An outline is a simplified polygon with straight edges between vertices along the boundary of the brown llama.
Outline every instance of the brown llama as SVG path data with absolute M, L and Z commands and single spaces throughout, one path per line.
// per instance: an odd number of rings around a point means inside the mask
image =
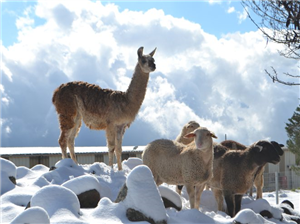
M 153 72 L 156 68 L 153 56 L 156 50 L 156 48 L 148 55 L 143 55 L 143 47 L 140 47 L 137 52 L 138 56 L 138 61 L 130 84 L 126 92 L 112 90 L 110 89 L 102 89 L 97 85 L 84 82 L 76 81 L 63 84 L 57 88 L 54 92 L 52 100 L 57 112 L 61 131 L 60 136 L 58 141 L 62 152 L 62 159 L 67 158 L 67 146 L 69 149 L 71 158 L 77 163 L 76 157 L 74 151 L 74 142 L 75 138 L 79 132 L 81 125 L 81 119 L 90 129 L 99 130 L 106 130 L 106 136 L 108 148 L 109 160 L 109 165 L 113 167 L 113 155 L 115 154 L 119 170 L 122 170 L 121 158 L 122 150 L 122 140 L 124 132 L 134 120 L 143 102 L 145 95 L 150 72 Z

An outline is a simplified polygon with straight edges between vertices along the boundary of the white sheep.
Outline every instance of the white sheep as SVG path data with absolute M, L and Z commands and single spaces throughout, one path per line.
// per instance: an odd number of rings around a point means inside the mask
M 199 208 L 201 194 L 205 185 L 212 177 L 213 157 L 213 142 L 212 138 L 217 138 L 214 134 L 205 127 L 201 127 L 184 136 L 187 138 L 194 138 L 193 142 L 186 146 L 185 145 L 172 140 L 162 139 L 156 140 L 148 144 L 145 149 L 142 156 L 144 164 L 150 168 L 153 174 L 156 184 L 159 185 L 163 183 L 178 185 L 184 185 L 186 188 L 189 196 L 191 208 Z
M 177 137 L 176 137 L 175 141 L 176 141 L 185 145 L 189 144 L 194 140 L 191 138 L 185 138 L 185 135 L 193 131 L 199 127 L 200 127 L 199 123 L 198 123 L 194 121 L 189 121 L 188 123 L 184 125 L 181 131 Z

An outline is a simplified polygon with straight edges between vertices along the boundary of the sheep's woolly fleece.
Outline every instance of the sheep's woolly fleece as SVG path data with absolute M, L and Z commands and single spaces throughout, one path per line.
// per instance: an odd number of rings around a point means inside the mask
M 254 200 L 244 195 L 242 203 L 242 209 L 233 219 L 223 212 L 217 211 L 217 204 L 211 191 L 204 191 L 201 198 L 200 210 L 188 209 L 189 203 L 185 190 L 181 198 L 175 191 L 175 186 L 170 186 L 165 184 L 161 187 L 157 188 L 154 182 L 152 174 L 148 167 L 142 165 L 142 161 L 137 158 L 131 158 L 123 162 L 123 171 L 114 171 L 104 163 L 96 163 L 88 165 L 77 165 L 70 159 L 61 160 L 55 165 L 56 169 L 49 172 L 49 168 L 43 165 L 37 165 L 30 169 L 22 166 L 17 167 L 11 162 L 1 158 L 1 196 L 0 219 L 1 223 L 61 223 L 65 222 L 78 223 L 131 223 L 126 216 L 126 209 L 131 208 L 136 209 L 154 220 L 165 220 L 169 223 L 230 223 L 234 221 L 242 223 L 292 223 L 275 203 L 274 192 L 264 193 L 264 199 Z M 101 194 L 101 199 L 96 207 L 87 209 L 81 208 L 76 195 L 92 189 L 96 190 Z M 300 209 L 300 193 L 289 191 L 281 191 L 281 201 L 287 199 L 293 202 L 295 206 L 295 211 Z M 180 212 L 170 207 L 166 209 L 162 205 L 161 194 L 177 205 L 181 203 L 183 208 Z M 125 200 L 118 203 L 114 203 L 119 191 L 126 181 L 128 190 Z M 258 214 L 263 210 L 269 211 L 274 217 L 268 219 Z M 17 185 L 13 184 L 9 177 L 15 177 Z M 30 201 L 30 208 L 25 208 Z M 115 164 L 114 170 L 118 169 Z

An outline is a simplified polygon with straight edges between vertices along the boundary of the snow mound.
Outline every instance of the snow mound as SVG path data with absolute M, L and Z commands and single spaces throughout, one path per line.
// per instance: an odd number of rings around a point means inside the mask
M 37 191 L 32 197 L 30 203 L 31 207 L 37 206 L 42 208 L 45 209 L 50 217 L 54 214 L 59 210 L 69 210 L 73 215 L 77 217 L 78 216 L 80 212 L 80 208 L 79 201 L 75 193 L 72 191 L 64 187 L 56 185 L 49 185 L 51 186 L 46 186 Z
M 235 216 L 234 221 L 235 222 L 251 224 L 264 224 L 273 223 L 263 218 L 260 214 L 256 214 L 253 210 L 249 209 L 243 209 Z
M 9 177 L 11 176 L 16 178 L 16 167 L 14 163 L 8 160 L 4 159 L 0 157 L 0 162 L 1 172 L 2 172 L 8 176 Z
M 140 158 L 132 157 L 131 157 L 127 160 L 125 160 L 122 162 L 122 166 L 126 166 L 131 170 L 135 168 L 136 166 L 141 165 L 143 164 L 142 160 Z
M 9 179 L 10 175 L 9 177 L 6 172 L 0 171 L 0 195 L 2 195 L 11 190 L 15 188 L 15 184 L 13 184 L 13 182 Z
M 179 195 L 179 194 L 165 186 L 160 185 L 158 188 L 161 196 L 167 199 L 172 202 L 179 208 L 183 207 L 182 206 L 182 201 L 180 196 Z
M 127 208 L 131 208 L 136 210 L 142 212 L 145 216 L 150 217 L 155 221 L 161 221 L 167 219 L 165 208 L 157 187 L 154 181 L 152 173 L 148 167 L 144 165 L 140 165 L 133 169 L 127 178 L 126 184 L 128 189 L 127 195 L 124 201 L 123 201 Z
M 64 159 L 63 159 L 57 162 L 55 165 L 56 168 L 65 167 L 78 167 L 78 166 L 72 159 L 68 158 Z
M 90 176 L 82 176 L 75 178 L 68 181 L 61 185 L 71 190 L 77 195 L 78 195 L 85 192 L 90 190 L 93 189 L 97 190 L 100 195 L 101 195 L 101 188 L 99 182 L 96 177 Z
M 38 207 L 34 207 L 26 210 L 25 210 L 11 221 L 11 224 L 24 223 L 29 223 L 27 224 L 33 223 L 41 224 L 40 223 L 46 224 L 50 223 L 50 219 L 47 213 L 43 208 Z

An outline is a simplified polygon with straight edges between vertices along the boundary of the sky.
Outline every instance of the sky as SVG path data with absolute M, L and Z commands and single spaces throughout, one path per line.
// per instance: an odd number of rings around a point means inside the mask
M 280 57 L 278 53 L 282 46 L 267 41 L 248 18 L 239 1 L 166 1 L 162 2 L 154 1 L 141 2 L 137 1 L 91 1 L 87 0 L 67 1 L 9 1 L 1 0 L 1 82 L 0 86 L 1 102 L 1 147 L 40 146 L 58 146 L 58 139 L 60 132 L 56 113 L 51 101 L 53 91 L 63 83 L 78 80 L 89 82 L 107 88 L 125 91 L 129 85 L 137 59 L 137 49 L 143 45 L 145 53 L 149 53 L 156 47 L 155 59 L 157 70 L 150 74 L 146 95 L 137 117 L 125 134 L 123 140 L 123 145 L 145 145 L 156 139 L 162 138 L 175 139 L 184 124 L 191 120 L 197 121 L 200 125 L 208 128 L 218 136 L 218 143 L 226 137 L 248 145 L 261 139 L 272 140 L 285 144 L 287 139 L 285 125 L 299 104 L 299 87 L 291 87 L 272 82 L 265 72 L 273 67 L 280 73 L 286 72 L 299 75 L 299 62 Z M 106 146 L 105 132 L 87 129 L 84 124 L 74 144 L 78 146 Z

